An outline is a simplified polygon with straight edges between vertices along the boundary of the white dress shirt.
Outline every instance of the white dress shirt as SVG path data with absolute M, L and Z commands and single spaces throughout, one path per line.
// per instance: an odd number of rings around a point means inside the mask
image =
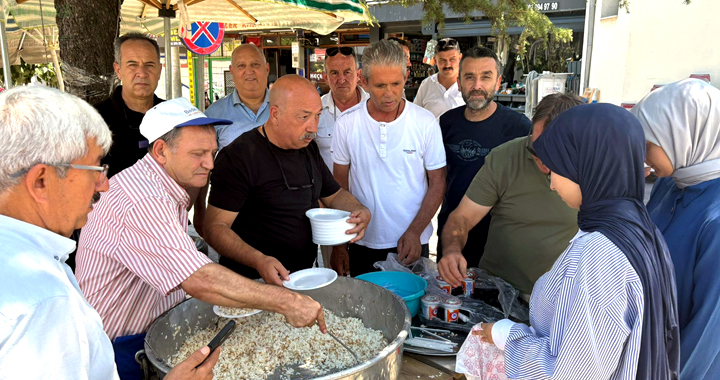
M 438 74 L 434 74 L 421 82 L 414 100 L 414 104 L 418 105 L 428 110 L 434 114 L 438 119 L 442 114 L 451 109 L 464 105 L 465 103 L 459 90 L 457 82 L 454 82 L 447 90 L 438 80 Z
M 73 241 L 44 229 L 0 214 L 0 246 L 3 250 L 3 263 L 0 267 L 0 379 L 54 379 L 95 380 L 118 379 L 111 342 L 104 332 L 100 316 L 85 300 L 69 267 L 64 262 L 76 246 Z
M 321 97 L 322 103 L 322 111 L 318 126 L 317 136 L 315 140 L 317 144 L 323 160 L 332 174 L 333 170 L 332 149 L 331 150 L 332 140 L 335 129 L 335 121 L 344 113 L 336 106 L 332 97 L 332 90 Z M 359 86 L 356 87 L 360 94 L 360 103 L 366 102 L 370 95 Z

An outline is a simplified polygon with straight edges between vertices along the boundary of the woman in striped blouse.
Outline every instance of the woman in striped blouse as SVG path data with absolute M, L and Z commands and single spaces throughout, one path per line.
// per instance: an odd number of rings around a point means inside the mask
M 506 375 L 512 379 L 622 379 L 663 380 L 678 379 L 679 343 L 673 267 L 663 238 L 649 217 L 643 204 L 645 141 L 640 123 L 627 110 L 608 104 L 593 104 L 574 107 L 557 117 L 534 144 L 534 150 L 551 172 L 551 186 L 569 206 L 578 209 L 579 231 L 548 273 L 535 283 L 530 303 L 530 326 L 502 320 L 494 324 L 483 324 L 483 330 L 478 332 L 484 341 L 492 342 L 505 351 Z

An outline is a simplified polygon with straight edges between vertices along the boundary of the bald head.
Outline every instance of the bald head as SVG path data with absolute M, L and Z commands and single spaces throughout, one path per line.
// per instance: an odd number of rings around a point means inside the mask
M 314 85 L 308 80 L 300 76 L 292 74 L 283 76 L 274 83 L 270 95 L 269 103 L 270 107 L 270 115 L 266 127 L 270 133 L 270 139 L 276 145 L 284 149 L 299 149 L 307 146 L 315 136 L 320 115 L 322 111 L 322 103 Z
M 319 98 L 317 91 L 314 85 L 307 79 L 298 75 L 291 74 L 283 76 L 273 84 L 273 88 L 270 92 L 270 97 L 269 102 L 270 106 L 277 106 L 282 110 L 287 105 L 297 98 L 310 96 L 310 93 L 313 93 Z
M 265 57 L 261 49 L 259 49 L 256 45 L 252 44 L 242 44 L 233 50 L 231 59 L 234 63 L 238 57 L 247 56 L 257 55 L 257 56 L 263 63 L 267 63 Z
M 269 72 L 269 66 L 262 51 L 253 44 L 243 44 L 233 51 L 230 68 L 234 83 L 240 98 L 244 103 L 260 101 L 264 98 L 267 87 L 267 83 Z

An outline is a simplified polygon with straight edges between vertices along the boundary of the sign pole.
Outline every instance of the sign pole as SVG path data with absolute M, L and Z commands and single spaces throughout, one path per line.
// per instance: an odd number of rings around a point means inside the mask
M 195 86 L 194 84 L 195 80 L 194 63 L 194 59 L 192 54 L 188 49 L 187 54 L 188 70 L 189 86 L 190 98 L 190 102 L 197 107 L 195 90 Z
M 171 57 L 172 53 L 171 44 L 171 21 L 169 17 L 163 17 L 164 25 L 164 36 L 165 64 L 165 99 L 168 100 L 172 99 L 173 94 L 172 91 L 172 61 Z
M 9 56 L 8 51 L 8 42 L 6 30 L 5 19 L 0 22 L 0 44 L 2 48 L 2 58 L 5 89 L 12 89 L 13 85 Z
M 200 111 L 205 112 L 205 93 L 204 88 L 205 80 L 204 82 L 205 55 L 198 55 L 198 63 L 197 67 L 195 71 L 197 75 L 196 86 L 197 91 L 198 95 L 197 100 L 197 107 Z

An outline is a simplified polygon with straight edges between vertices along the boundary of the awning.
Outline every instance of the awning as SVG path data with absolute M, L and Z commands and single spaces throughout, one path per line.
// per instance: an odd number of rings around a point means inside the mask
M 322 34 L 329 34 L 345 22 L 360 21 L 371 22 L 371 17 L 361 0 L 274 0 L 270 1 L 248 0 L 171 0 L 170 6 L 179 13 L 173 21 L 173 28 L 178 27 L 184 12 L 190 22 L 205 21 L 238 24 L 237 30 L 268 28 L 293 28 L 310 30 Z M 55 26 L 55 17 L 71 16 L 72 10 L 67 10 L 68 14 L 64 16 L 62 8 L 58 16 L 53 0 L 18 0 L 0 0 L 0 4 L 4 5 L 5 12 L 0 12 L 0 18 L 4 18 L 6 13 L 12 14 L 19 29 L 28 29 Z M 132 32 L 159 34 L 163 32 L 163 19 L 158 16 L 158 9 L 164 7 L 160 0 L 124 0 L 121 10 L 121 34 Z
M 268 1 L 246 0 L 187 0 L 179 4 L 178 0 L 173 0 L 171 6 L 178 11 L 171 27 L 178 28 L 184 12 L 190 22 L 199 21 L 223 22 L 229 24 L 229 30 L 249 30 L 275 28 L 291 28 L 311 30 L 321 34 L 329 34 L 345 22 L 360 21 L 371 22 L 371 17 L 364 3 L 359 0 L 276 0 Z M 57 49 L 57 38 L 56 17 L 72 17 L 72 9 L 57 11 L 53 0 L 6 0 L 0 0 L 0 21 L 7 18 L 8 50 L 12 64 L 18 64 L 20 55 L 27 63 L 47 63 L 50 59 L 46 50 Z M 121 10 L 121 34 L 132 32 L 147 33 L 157 35 L 163 33 L 163 19 L 158 16 L 158 8 L 163 6 L 159 0 L 124 0 Z
M 363 14 L 344 10 L 339 7 L 334 12 L 313 10 L 308 8 L 302 8 L 284 3 L 249 0 L 206 0 L 199 2 L 188 1 L 191 5 L 185 7 L 174 3 L 173 8 L 177 10 L 177 17 L 172 20 L 172 28 L 179 28 L 185 11 L 189 21 L 211 21 L 237 25 L 236 30 L 272 28 L 288 28 L 307 29 L 322 34 L 329 34 L 347 21 L 355 21 L 362 18 Z M 151 0 L 126 0 L 123 4 L 121 12 L 121 34 L 129 32 L 143 32 L 157 35 L 163 32 L 163 19 L 158 16 L 158 6 L 146 4 Z
M 7 50 L 11 66 L 20 64 L 21 57 L 26 63 L 35 64 L 45 64 L 52 63 L 52 51 L 58 49 L 58 35 L 56 26 L 52 25 L 46 25 L 45 29 L 41 28 L 42 22 L 36 27 L 26 29 L 20 28 L 15 20 L 14 16 L 11 14 L 7 16 L 6 26 Z M 54 17 L 50 21 L 54 24 Z M 0 60 L 0 67 L 2 67 L 2 60 Z M 25 25 L 31 25 L 26 22 Z M 25 16 L 25 20 L 29 19 Z

